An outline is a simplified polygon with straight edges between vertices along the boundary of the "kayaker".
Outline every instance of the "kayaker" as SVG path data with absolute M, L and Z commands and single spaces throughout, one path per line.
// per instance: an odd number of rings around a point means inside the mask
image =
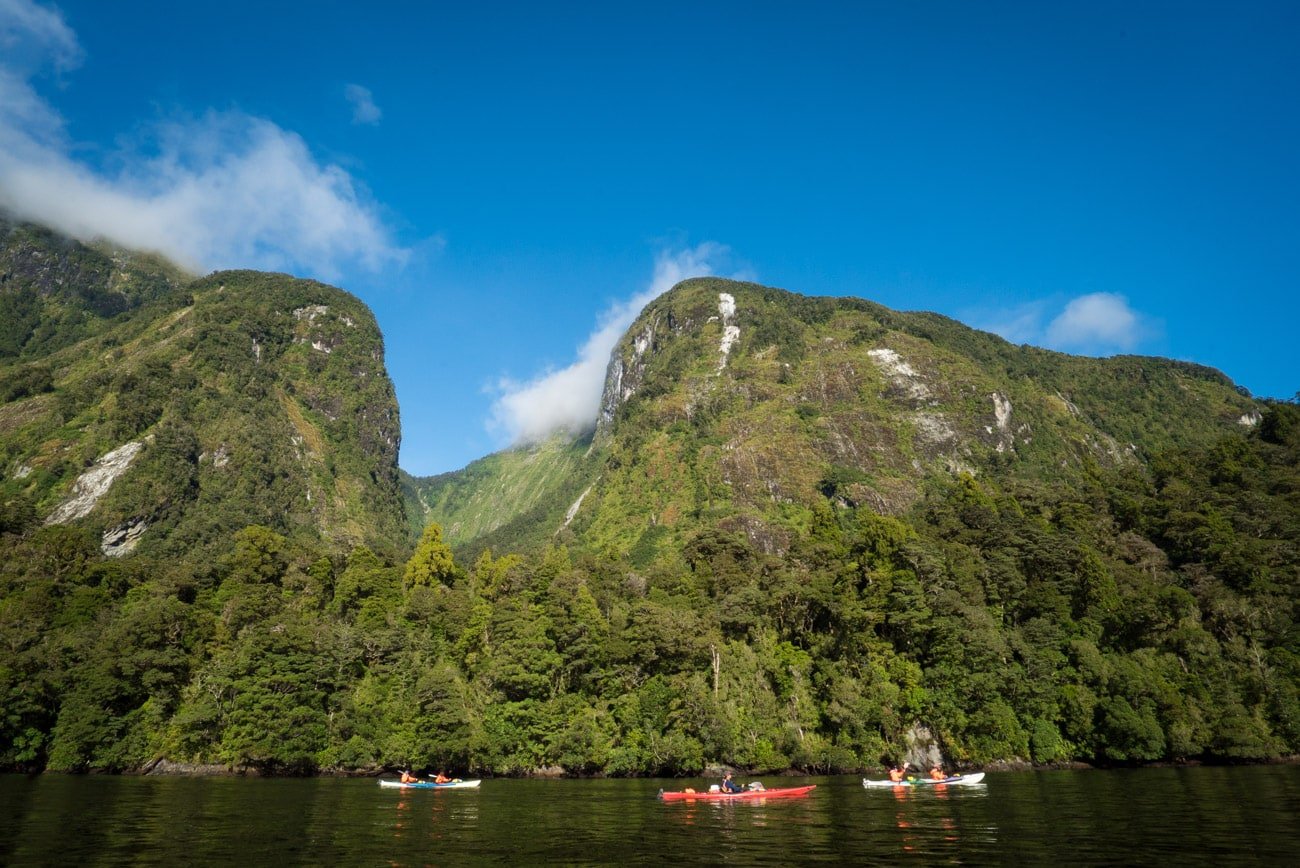
M 400 779 L 401 783 L 419 783 L 420 779 L 409 772 L 409 770 L 402 770 Z
M 945 780 L 947 776 L 938 763 L 934 763 L 930 771 L 930 779 L 937 781 Z
M 746 791 L 742 787 L 733 780 L 733 775 L 729 772 L 725 774 L 720 787 L 722 792 L 731 793 L 738 793 Z
M 443 784 L 452 782 L 452 779 L 448 777 L 440 770 L 435 777 L 433 781 L 437 784 Z
M 900 766 L 890 769 L 888 773 L 890 780 L 896 783 L 902 783 L 905 779 L 907 770 L 909 767 L 909 763 L 905 761 Z

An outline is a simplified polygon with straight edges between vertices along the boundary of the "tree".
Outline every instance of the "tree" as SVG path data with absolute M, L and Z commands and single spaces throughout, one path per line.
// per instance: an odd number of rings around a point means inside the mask
M 424 530 L 414 553 L 407 562 L 404 575 L 404 583 L 406 587 L 420 586 L 453 585 L 459 574 L 450 549 L 443 541 L 441 527 L 435 523 L 430 523 Z

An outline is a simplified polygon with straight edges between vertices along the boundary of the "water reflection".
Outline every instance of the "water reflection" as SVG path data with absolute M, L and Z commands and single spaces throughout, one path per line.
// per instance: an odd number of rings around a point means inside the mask
M 394 793 L 366 780 L 266 780 L 0 776 L 0 864 L 48 863 L 257 865 L 266 864 L 639 864 L 743 862 L 748 865 L 803 863 L 885 863 L 899 859 L 970 864 L 1295 864 L 1300 848 L 1300 766 L 1225 769 L 1165 769 L 1112 772 L 1051 772 L 990 775 L 985 785 L 864 789 L 855 778 L 817 778 L 818 788 L 805 798 L 665 803 L 654 797 L 662 782 L 629 780 L 485 781 L 480 791 Z
M 968 861 L 973 853 L 987 852 L 987 845 L 996 841 L 995 827 L 987 819 L 989 787 L 986 783 L 971 785 L 926 784 L 918 785 L 902 785 L 885 788 L 866 788 L 864 795 L 878 805 L 888 805 L 892 822 L 889 837 L 896 852 L 942 860 Z

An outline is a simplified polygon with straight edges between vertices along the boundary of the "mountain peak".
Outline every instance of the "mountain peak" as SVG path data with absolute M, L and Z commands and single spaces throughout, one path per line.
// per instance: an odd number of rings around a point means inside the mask
M 720 523 L 740 528 L 773 549 L 806 523 L 811 510 L 827 502 L 896 514 L 911 508 L 930 477 L 963 474 L 1041 478 L 1136 462 L 1160 449 L 1209 443 L 1257 408 L 1220 373 L 1194 365 L 1132 355 L 1097 360 L 1016 345 L 938 314 L 898 312 L 858 297 L 810 297 L 761 285 L 709 277 L 685 280 L 647 305 L 611 353 L 590 460 L 582 463 L 584 478 L 565 482 L 584 497 L 556 504 L 544 524 L 593 545 L 618 551 L 669 551 L 701 527 Z M 487 538 L 500 547 L 514 509 L 501 502 L 501 520 Z M 432 520 L 457 522 L 454 516 L 433 511 Z M 528 503 L 548 500 L 539 492 Z
M 0 307 L 10 314 L 0 325 L 0 382 L 6 394 L 0 417 L 9 462 L 2 485 L 8 507 L 49 524 L 71 524 L 98 534 L 105 554 L 169 553 L 212 546 L 249 523 L 260 523 L 292 537 L 326 542 L 344 551 L 363 543 L 394 555 L 406 545 L 396 463 L 401 438 L 394 390 L 383 367 L 383 341 L 372 313 L 353 295 L 318 282 L 253 271 L 223 271 L 196 280 L 155 257 L 89 246 L 27 223 L 0 225 Z

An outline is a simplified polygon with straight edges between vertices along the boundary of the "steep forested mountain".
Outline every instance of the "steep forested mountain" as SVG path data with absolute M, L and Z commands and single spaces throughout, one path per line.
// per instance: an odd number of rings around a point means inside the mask
M 1017 480 L 1079 479 L 1098 469 L 1141 466 L 1163 449 L 1210 444 L 1226 434 L 1244 432 L 1259 421 L 1258 405 L 1215 370 L 1153 357 L 1080 358 L 1011 343 L 933 314 L 899 313 L 856 298 L 810 298 L 751 284 L 702 278 L 688 281 L 656 300 L 642 314 L 613 354 L 595 444 L 555 442 L 493 455 L 455 473 L 410 482 L 428 519 L 442 525 L 451 546 L 472 556 L 484 547 L 524 551 L 560 534 L 570 545 L 618 554 L 641 566 L 672 554 L 703 527 L 743 534 L 764 553 L 781 553 L 809 524 L 818 505 L 865 506 L 882 515 L 902 515 L 914 506 L 929 481 L 969 475 Z
M 382 339 L 370 311 L 349 294 L 317 283 L 255 272 L 221 272 L 196 281 L 155 259 L 117 251 L 101 252 L 31 226 L 7 226 L 0 247 L 0 303 L 11 313 L 0 358 L 4 525 L 18 529 L 33 523 L 73 527 L 97 534 L 104 554 L 140 553 L 204 558 L 209 547 L 249 524 L 263 524 L 283 533 L 348 549 L 361 542 L 392 555 L 404 548 L 396 464 L 400 430 L 393 390 L 382 365 Z
M 172 684 L 211 637 L 210 610 L 240 546 L 260 539 L 264 571 L 288 550 L 310 551 L 322 576 L 360 547 L 390 561 L 410 551 L 396 464 L 400 434 L 394 391 L 383 366 L 383 341 L 370 310 L 346 292 L 310 281 L 253 272 L 219 272 L 197 280 L 158 258 L 76 241 L 31 225 L 5 222 L 0 227 L 0 511 L 0 706 L 0 755 L 4 762 L 43 762 L 52 743 L 60 765 L 126 765 L 83 752 L 84 727 L 100 733 L 90 740 L 119 739 L 142 707 L 169 707 L 156 687 Z M 248 595 L 227 593 L 226 613 L 258 611 Z M 65 713 L 76 715 L 75 734 L 51 741 L 50 732 Z
M 1250 399 L 1217 371 L 1151 358 L 1082 359 L 1011 344 L 941 317 L 716 280 L 690 280 L 649 305 L 612 355 L 600 419 L 591 435 L 504 452 L 433 480 L 399 476 L 397 412 L 373 316 L 347 292 L 282 275 L 226 271 L 195 280 L 153 257 L 79 244 L 30 226 L 6 224 L 0 247 L 0 300 L 7 314 L 0 364 L 0 767 L 134 771 L 172 765 L 281 772 L 422 767 L 498 773 L 696 773 L 712 762 L 757 769 L 858 770 L 914 750 L 924 729 L 951 763 L 1263 759 L 1300 751 L 1300 405 Z
M 815 299 L 754 285 L 694 279 L 650 304 L 611 359 L 602 414 L 592 441 L 516 450 L 435 479 L 413 481 L 432 521 L 457 530 L 446 538 L 468 559 L 486 550 L 536 552 L 512 587 L 526 595 L 539 682 L 497 695 L 520 703 L 582 699 L 593 768 L 690 769 L 712 758 L 765 767 L 849 768 L 900 751 L 913 722 L 929 724 L 949 758 L 1125 761 L 1183 757 L 1261 757 L 1297 750 L 1297 605 L 1300 565 L 1294 405 L 1256 402 L 1215 370 L 1156 358 L 1086 359 L 1008 343 L 933 314 L 897 313 L 859 299 Z M 469 585 L 497 611 L 497 580 Z

